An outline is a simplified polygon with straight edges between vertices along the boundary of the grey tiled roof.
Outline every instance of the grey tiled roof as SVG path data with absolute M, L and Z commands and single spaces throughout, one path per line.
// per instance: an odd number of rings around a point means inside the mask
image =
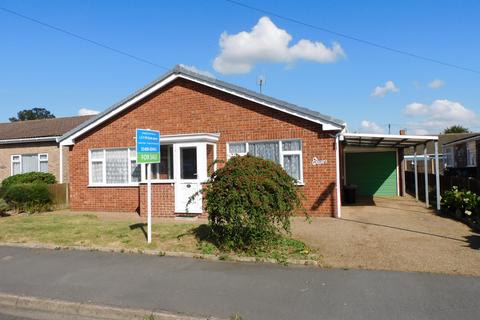
M 0 123 L 0 140 L 26 139 L 30 138 L 57 137 L 61 136 L 92 117 L 93 116 L 79 116 L 59 118 L 35 120 L 11 122 L 9 123 Z
M 326 115 L 320 113 L 316 111 L 283 101 L 263 94 L 258 93 L 248 89 L 235 85 L 210 77 L 189 70 L 179 65 L 178 65 L 159 78 L 150 83 L 102 112 L 63 135 L 60 140 L 63 140 L 74 134 L 122 105 L 130 100 L 151 88 L 172 75 L 176 74 L 188 76 L 207 83 L 224 88 L 231 91 L 253 98 L 262 102 L 272 104 L 283 108 L 304 116 L 332 124 L 339 127 L 345 127 L 345 121 Z

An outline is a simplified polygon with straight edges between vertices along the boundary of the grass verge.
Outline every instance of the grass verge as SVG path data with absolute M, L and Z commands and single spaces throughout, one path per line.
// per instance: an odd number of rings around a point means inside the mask
M 104 221 L 94 214 L 62 214 L 53 212 L 40 214 L 28 215 L 24 214 L 0 218 L 0 242 L 9 243 L 42 243 L 63 246 L 106 247 L 117 249 L 124 249 L 141 251 L 146 249 L 176 252 L 189 252 L 199 254 L 211 254 L 219 256 L 220 260 L 228 260 L 231 253 L 219 250 L 209 238 L 208 226 L 204 224 L 200 225 L 192 223 L 169 221 L 152 225 L 152 244 L 146 244 L 146 223 L 134 223 L 127 221 Z M 259 259 L 274 259 L 281 263 L 286 263 L 288 259 L 297 259 L 316 260 L 317 258 L 303 242 L 288 238 L 282 238 L 277 245 L 267 251 L 239 254 L 243 256 L 252 256 Z

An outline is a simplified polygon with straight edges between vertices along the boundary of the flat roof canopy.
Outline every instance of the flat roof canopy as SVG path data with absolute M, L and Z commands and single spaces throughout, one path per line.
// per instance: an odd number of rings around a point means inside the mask
M 340 140 L 344 142 L 345 144 L 350 146 L 371 147 L 398 148 L 403 148 L 414 147 L 418 145 L 423 145 L 430 141 L 438 141 L 438 136 L 409 135 L 401 135 L 379 134 L 357 133 L 344 133 L 340 135 Z

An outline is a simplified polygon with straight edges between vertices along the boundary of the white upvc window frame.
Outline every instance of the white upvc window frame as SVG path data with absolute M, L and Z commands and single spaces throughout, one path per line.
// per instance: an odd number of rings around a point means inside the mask
M 138 186 L 141 181 L 135 182 L 132 181 L 132 161 L 136 161 L 135 147 L 116 147 L 112 148 L 94 148 L 88 150 L 88 158 L 89 180 L 89 187 L 121 187 Z M 128 183 L 119 183 L 111 184 L 107 183 L 106 171 L 106 154 L 107 150 L 127 150 L 128 163 L 127 167 L 128 177 Z M 93 182 L 92 175 L 93 174 L 92 167 L 93 162 L 102 162 L 102 182 Z M 92 151 L 103 151 L 103 157 L 100 159 L 92 159 Z
M 168 164 L 168 171 L 172 170 L 172 176 L 174 176 L 170 179 L 157 179 L 153 178 L 151 179 L 151 183 L 158 184 L 170 184 L 175 183 L 175 164 L 176 158 L 174 152 L 174 147 L 175 143 L 166 143 L 161 145 L 163 146 L 167 145 L 172 147 L 167 149 L 167 157 L 169 160 L 171 155 L 172 163 Z M 141 183 L 147 183 L 147 172 L 146 165 L 142 163 L 141 168 Z
M 22 168 L 22 156 L 25 155 L 36 155 L 37 157 L 37 170 L 32 172 L 43 172 L 41 171 L 40 170 L 40 166 L 42 162 L 46 162 L 47 164 L 47 169 L 46 173 L 48 173 L 49 172 L 48 167 L 49 157 L 48 153 L 28 153 L 24 154 L 17 154 L 11 155 L 11 167 L 10 176 L 14 175 L 13 169 L 14 163 L 18 163 L 20 166 L 20 173 L 17 174 L 21 174 L 25 173 Z M 44 160 L 40 158 L 45 157 Z M 14 158 L 18 157 L 18 159 Z
M 14 167 L 14 163 L 18 163 L 20 166 L 20 172 L 16 174 L 21 174 L 22 172 L 22 164 L 21 155 L 11 155 L 11 176 L 15 175 L 13 167 Z M 18 157 L 18 159 L 13 159 L 16 157 Z
M 302 139 L 295 138 L 293 139 L 258 140 L 240 141 L 228 142 L 226 145 L 227 160 L 234 156 L 246 156 L 249 152 L 249 144 L 252 143 L 275 142 L 278 142 L 279 146 L 279 157 L 280 165 L 284 168 L 284 155 L 299 155 L 300 167 L 300 179 L 296 181 L 296 185 L 304 185 L 303 166 L 303 143 Z M 284 151 L 282 143 L 290 141 L 300 141 L 300 150 Z M 245 148 L 246 152 L 242 153 L 230 153 L 230 144 L 241 144 L 243 143 L 247 146 Z
M 49 158 L 48 153 L 40 153 L 37 155 L 38 159 L 38 172 L 43 172 L 41 171 L 40 170 L 41 164 L 42 162 L 47 164 L 47 171 L 45 172 L 49 172 L 48 167 Z M 42 159 L 42 156 L 46 158 Z
M 466 142 L 467 163 L 467 167 L 475 167 L 476 165 L 476 142 L 477 141 L 474 140 Z
M 447 168 L 451 168 L 455 167 L 455 162 L 453 149 L 455 148 L 452 146 L 446 146 L 448 147 L 444 147 L 445 165 Z

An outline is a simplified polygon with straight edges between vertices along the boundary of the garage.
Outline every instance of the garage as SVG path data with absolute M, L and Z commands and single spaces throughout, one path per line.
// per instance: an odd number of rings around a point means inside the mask
M 394 196 L 398 195 L 397 173 L 397 159 L 395 151 L 387 151 L 383 152 L 360 152 L 346 153 L 345 157 L 346 181 L 347 185 L 357 185 L 357 194 L 365 196 Z

